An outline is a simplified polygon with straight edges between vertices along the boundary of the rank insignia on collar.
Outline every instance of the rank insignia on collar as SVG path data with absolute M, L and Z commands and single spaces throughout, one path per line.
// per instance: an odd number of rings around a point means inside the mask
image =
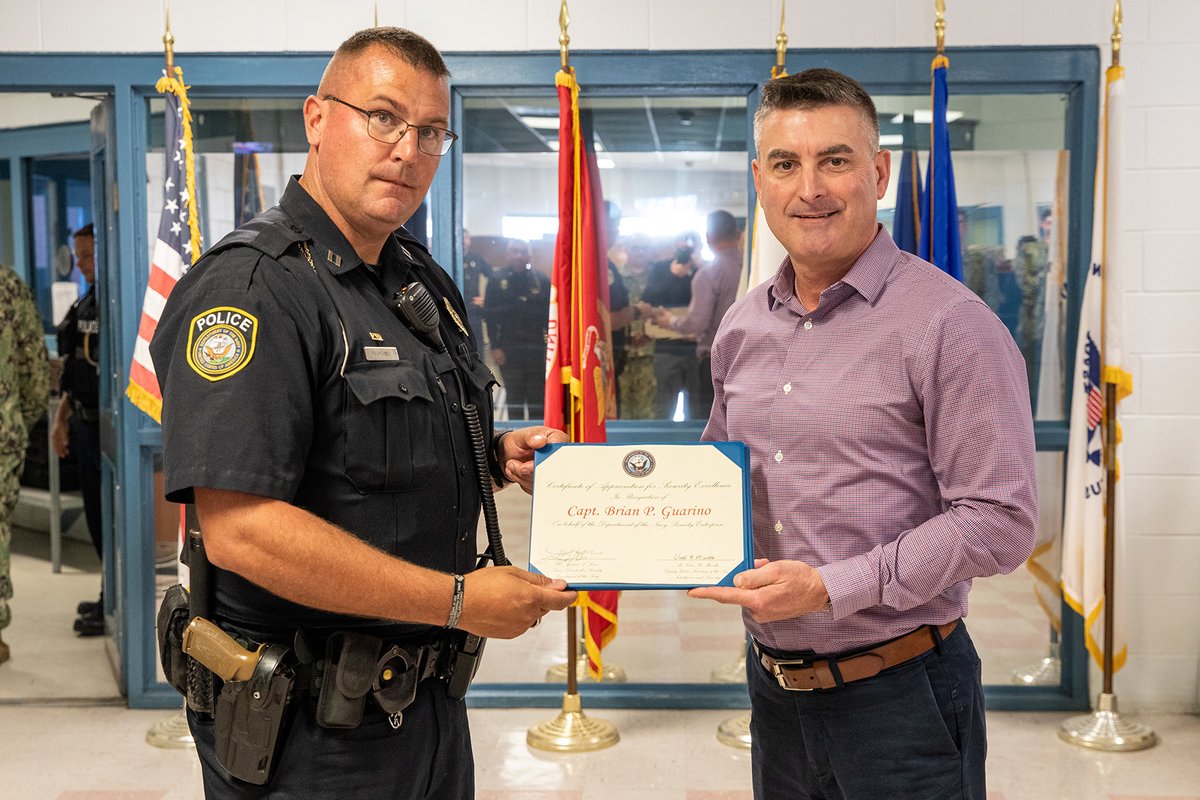
M 378 341 L 382 342 L 384 340 L 382 335 L 373 331 L 367 332 L 371 340 Z
M 342 257 L 331 250 L 327 250 L 327 261 L 333 264 L 335 268 L 340 268 L 342 264 Z
M 500 289 L 504 291 L 508 289 L 509 282 L 507 278 L 501 279 L 500 284 Z
M 462 320 L 450 302 L 448 298 L 443 297 L 443 301 L 447 311 L 455 324 L 464 336 L 469 336 L 468 332 Z
M 254 354 L 258 325 L 256 317 L 241 309 L 233 307 L 223 306 L 209 309 L 194 317 L 189 326 L 187 349 L 187 362 L 196 373 L 210 381 L 216 382 L 232 376 L 238 372 L 250 362 Z

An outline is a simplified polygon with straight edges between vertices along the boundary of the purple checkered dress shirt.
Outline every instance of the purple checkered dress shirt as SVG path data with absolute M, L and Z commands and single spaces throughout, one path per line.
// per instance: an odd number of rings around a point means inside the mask
M 833 609 L 762 625 L 743 614 L 747 628 L 761 643 L 779 650 L 834 654 L 895 638 L 923 624 L 941 624 L 965 615 L 971 579 L 1015 570 L 1032 552 L 1037 515 L 1034 438 L 1024 360 L 1004 325 L 978 297 L 938 268 L 898 249 L 883 228 L 844 278 L 822 292 L 817 308 L 808 312 L 795 295 L 791 261 L 785 259 L 774 279 L 753 289 L 727 312 L 711 352 L 715 399 L 704 440 L 744 442 L 750 447 L 755 555 L 773 560 L 800 560 L 817 567 L 830 593 Z

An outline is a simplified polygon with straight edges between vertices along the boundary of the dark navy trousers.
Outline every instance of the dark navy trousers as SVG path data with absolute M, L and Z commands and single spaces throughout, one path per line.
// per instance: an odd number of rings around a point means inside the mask
M 261 787 L 231 777 L 216 760 L 213 722 L 210 716 L 186 713 L 202 768 L 205 797 L 209 800 L 301 800 L 324 798 L 347 800 L 470 800 L 474 797 L 474 767 L 465 701 L 448 698 L 442 681 L 428 679 L 420 685 L 413 703 L 404 712 L 401 728 L 394 730 L 383 713 L 368 696 L 362 726 L 348 730 L 333 730 L 316 725 L 314 699 L 301 697 L 291 718 L 271 782 Z
M 986 735 L 980 661 L 963 622 L 939 646 L 914 659 L 838 689 L 795 692 L 782 689 L 757 659 L 752 646 L 746 660 L 752 707 L 752 762 L 754 797 L 759 800 L 986 800 L 985 777 Z

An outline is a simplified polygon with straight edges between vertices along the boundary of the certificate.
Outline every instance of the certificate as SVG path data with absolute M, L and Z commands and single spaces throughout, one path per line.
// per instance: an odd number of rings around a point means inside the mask
M 741 442 L 684 444 L 553 444 L 535 452 L 529 570 L 566 580 L 570 588 L 583 590 L 687 588 L 714 585 L 732 585 L 733 575 L 753 566 L 747 448 Z

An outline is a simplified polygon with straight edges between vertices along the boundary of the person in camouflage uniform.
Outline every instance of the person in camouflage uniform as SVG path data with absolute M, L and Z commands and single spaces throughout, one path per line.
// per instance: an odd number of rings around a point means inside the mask
M 16 505 L 30 429 L 45 412 L 49 388 L 48 359 L 39 314 L 28 289 L 11 269 L 0 264 L 0 632 L 12 622 L 8 601 L 13 595 L 10 574 L 11 517 Z M 0 664 L 9 658 L 9 648 L 0 637 Z
M 656 380 L 653 366 L 654 340 L 645 334 L 645 322 L 636 307 L 642 300 L 653 251 L 652 244 L 646 236 L 638 234 L 631 237 L 626 246 L 627 257 L 622 270 L 622 274 L 629 298 L 633 319 L 629 326 L 625 341 L 625 356 L 623 368 L 618 377 L 620 388 L 620 419 L 653 419 L 655 415 Z

